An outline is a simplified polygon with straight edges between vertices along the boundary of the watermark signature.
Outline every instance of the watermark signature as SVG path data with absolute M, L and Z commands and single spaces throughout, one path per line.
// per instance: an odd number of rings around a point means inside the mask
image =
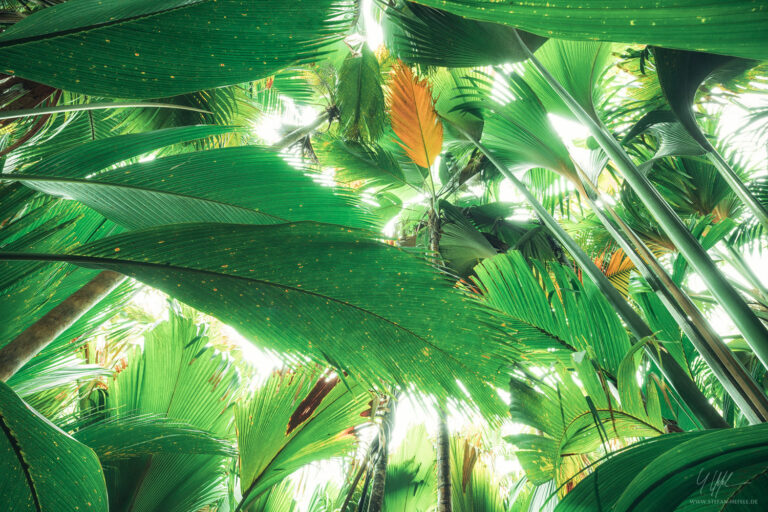
M 758 501 L 754 498 L 740 498 L 736 495 L 740 487 L 748 482 L 737 482 L 733 480 L 734 472 L 728 471 L 706 471 L 702 469 L 697 476 L 696 483 L 699 487 L 698 492 L 694 493 L 687 501 L 693 504 L 728 504 L 751 505 L 757 505 Z M 733 490 L 728 493 L 728 489 Z

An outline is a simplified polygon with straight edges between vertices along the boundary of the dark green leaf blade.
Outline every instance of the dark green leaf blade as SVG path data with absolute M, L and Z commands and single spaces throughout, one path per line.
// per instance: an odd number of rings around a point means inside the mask
M 418 3 L 445 10 L 458 15 L 477 20 L 510 25 L 546 37 L 571 40 L 593 40 L 645 44 L 680 49 L 701 51 L 764 60 L 768 55 L 768 33 L 765 29 L 768 18 L 768 5 L 759 0 L 735 0 L 727 2 L 712 2 L 704 4 L 696 0 L 638 0 L 631 2 L 618 2 L 607 0 L 531 0 L 523 2 L 488 0 L 418 0 Z
M 98 0 L 73 0 L 40 11 L 15 24 L 0 36 L 0 67 L 4 72 L 68 90 L 98 96 L 129 98 L 155 98 L 175 95 L 263 78 L 288 65 L 315 56 L 319 47 L 338 38 L 348 26 L 349 19 L 344 10 L 347 5 L 331 0 L 308 0 L 298 3 L 273 0 L 256 2 L 247 0 L 116 0 L 105 2 Z
M 396 248 L 367 238 L 366 232 L 336 226 L 303 222 L 268 226 L 216 224 L 188 224 L 158 227 L 114 237 L 63 254 L 30 256 L 4 253 L 4 257 L 66 261 L 82 265 L 113 269 L 139 279 L 231 324 L 242 332 L 285 352 L 309 354 L 319 361 L 328 361 L 376 386 L 381 378 L 390 383 L 408 383 L 439 396 L 467 396 L 456 381 L 459 375 L 478 407 L 487 412 L 500 410 L 501 404 L 495 391 L 489 385 L 505 374 L 503 360 L 516 356 L 516 351 L 499 340 L 483 325 L 484 311 L 423 261 Z M 412 362 L 407 365 L 400 364 L 405 358 Z
M 25 404 L 6 384 L 0 382 L 0 424 L 3 434 L 0 444 L 0 495 L 6 509 L 15 511 L 82 510 L 107 511 L 107 496 L 104 478 L 98 458 L 91 449 L 76 441 Z

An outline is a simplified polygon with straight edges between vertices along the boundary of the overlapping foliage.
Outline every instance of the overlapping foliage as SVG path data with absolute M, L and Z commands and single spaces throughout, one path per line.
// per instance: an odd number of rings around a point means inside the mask
M 764 504 L 765 428 L 766 386 L 759 331 L 768 318 L 768 290 L 754 261 L 765 247 L 766 180 L 721 106 L 758 96 L 765 87 L 766 7 L 760 2 L 494 2 L 469 0 L 369 3 L 321 0 L 299 2 L 70 0 L 66 2 L 8 2 L 0 40 L 0 87 L 0 305 L 0 350 L 105 268 L 132 277 L 72 323 L 0 387 L 0 418 L 6 450 L 0 469 L 0 494 L 13 510 L 227 510 L 277 512 L 357 510 L 430 511 L 438 492 L 449 486 L 453 511 L 552 510 L 737 509 L 744 499 Z M 385 424 L 396 396 L 430 408 L 478 423 L 454 430 L 448 455 L 423 425 L 411 429 L 399 447 L 392 447 Z M 152 287 L 179 301 L 157 316 L 139 309 L 135 295 Z M 306 490 L 312 469 L 332 458 L 348 478 Z M 266 378 L 240 344 L 250 343 L 277 356 L 283 366 Z M 727 269 L 715 294 L 695 286 L 703 268 Z M 702 503 L 700 489 L 725 471 L 734 485 Z M 385 45 L 372 50 L 363 40 L 380 19 Z M 436 460 L 450 459 L 450 481 L 437 481 Z M 520 464 L 504 476 L 495 465 L 501 457 Z M 720 328 L 721 305 L 739 329 Z M 161 98 L 151 106 L 124 98 Z M 756 133 L 764 132 L 759 111 L 753 117 Z M 224 321 L 246 339 L 235 342 Z

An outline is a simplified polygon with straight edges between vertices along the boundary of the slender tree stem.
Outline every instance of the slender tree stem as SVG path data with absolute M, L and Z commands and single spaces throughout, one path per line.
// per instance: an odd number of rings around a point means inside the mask
M 524 197 L 556 239 L 566 248 L 582 270 L 600 290 L 624 321 L 637 341 L 654 335 L 650 328 L 618 292 L 594 263 L 539 202 L 522 182 L 492 155 L 481 143 L 460 127 L 453 123 L 454 128 L 477 147 L 489 160 L 515 187 Z M 662 347 L 657 358 L 656 352 L 646 345 L 646 352 L 654 362 L 675 391 L 683 398 L 684 403 L 705 428 L 726 428 L 730 426 L 716 410 L 686 372 L 669 353 Z
M 107 295 L 122 282 L 125 276 L 114 271 L 102 271 L 89 282 L 51 310 L 0 350 L 0 380 L 5 382 L 30 360 L 72 325 L 84 314 Z
M 629 156 L 599 121 L 592 117 L 548 71 L 525 45 L 516 32 L 516 37 L 536 69 L 569 108 L 579 121 L 585 125 L 598 143 L 612 160 L 626 181 L 635 192 L 680 252 L 696 271 L 731 318 L 760 361 L 768 368 L 768 330 L 749 307 L 743 298 L 731 285 L 681 220 L 646 177 L 635 165 Z
M 756 290 L 759 295 L 764 299 L 768 299 L 768 289 L 759 276 L 757 276 L 744 259 L 742 255 L 730 245 L 726 244 L 728 254 L 723 256 L 727 258 L 730 264 L 739 271 L 742 275 Z M 754 296 L 754 291 L 752 293 Z
M 345 512 L 348 506 L 351 501 L 358 484 L 364 472 L 368 466 L 369 461 L 374 450 L 375 449 L 374 442 L 372 442 L 352 482 L 351 482 L 349 490 L 341 507 L 338 512 Z
M 768 230 L 768 212 L 749 190 L 721 155 L 711 144 L 707 149 L 707 156 L 733 191 L 753 213 L 765 229 Z
M 593 202 L 592 195 L 597 196 L 597 188 L 576 165 L 582 184 L 589 188 L 589 192 L 583 188 L 583 196 L 602 223 L 632 261 L 640 273 L 665 306 L 675 320 L 711 369 L 717 378 L 751 424 L 757 424 L 768 420 L 768 399 L 739 361 L 734 356 L 691 300 L 671 279 L 650 250 L 634 232 L 607 204 L 603 207 L 626 235 L 620 233 L 603 213 L 601 208 Z
M 367 512 L 381 512 L 383 508 L 388 460 L 392 429 L 394 424 L 394 412 L 395 405 L 394 398 L 390 398 L 389 405 L 390 410 L 383 417 L 379 434 L 379 446 L 378 455 L 374 464 L 370 497 Z
M 450 435 L 448 430 L 447 421 L 445 410 L 442 407 L 438 409 L 438 428 L 436 444 L 437 484 L 437 512 L 452 512 L 451 468 L 450 451 Z

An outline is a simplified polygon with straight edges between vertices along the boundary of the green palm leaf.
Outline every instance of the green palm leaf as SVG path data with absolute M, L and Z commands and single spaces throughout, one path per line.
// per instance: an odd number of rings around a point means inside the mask
M 143 352 L 137 349 L 129 359 L 127 366 L 109 386 L 106 406 L 114 418 L 85 429 L 79 434 L 98 450 L 107 473 L 111 510 L 135 511 L 140 510 L 186 511 L 195 510 L 214 503 L 226 495 L 225 464 L 232 454 L 231 446 L 218 439 L 232 435 L 231 402 L 239 384 L 239 374 L 226 357 L 210 348 L 202 326 L 172 310 L 170 319 L 161 323 L 145 335 Z M 135 415 L 165 418 L 167 422 L 137 420 Z M 172 440 L 166 438 L 169 434 L 177 437 Z
M 479 408 L 487 412 L 499 411 L 499 399 L 489 384 L 505 373 L 500 362 L 516 356 L 518 352 L 499 340 L 482 325 L 487 314 L 475 302 L 459 292 L 421 260 L 398 249 L 366 238 L 366 233 L 343 227 L 306 222 L 267 226 L 215 224 L 188 224 L 159 227 L 121 235 L 60 254 L 3 253 L 0 259 L 66 261 L 92 267 L 115 269 L 164 291 L 201 310 L 217 316 L 247 335 L 269 342 L 272 347 L 291 353 L 306 353 L 373 384 L 405 382 L 442 397 L 466 395 L 455 379 L 460 378 Z
M 64 510 L 82 510 L 107 511 L 107 493 L 103 474 L 97 457 L 91 449 L 76 441 L 30 408 L 4 383 L 0 383 L 0 421 L 4 435 L 0 439 L 2 455 L 0 459 L 0 494 L 7 510 L 17 511 Z
M 428 512 L 434 504 L 436 492 L 435 453 L 432 442 L 428 437 L 426 429 L 422 424 L 410 429 L 399 447 L 390 455 L 387 467 L 384 502 L 384 509 L 388 512 Z
M 381 74 L 376 55 L 364 44 L 359 55 L 350 54 L 345 60 L 340 70 L 336 91 L 336 105 L 339 111 L 339 121 L 341 131 L 346 139 L 355 140 L 363 139 L 367 141 L 376 140 L 383 132 L 385 124 L 385 104 L 381 81 Z
M 762 424 L 741 428 L 668 435 L 637 443 L 601 464 L 566 496 L 557 508 L 557 512 L 608 509 L 619 511 L 650 510 L 659 507 L 668 510 L 695 510 L 700 511 L 743 510 L 763 506 L 767 503 L 765 467 L 768 462 L 768 425 Z
M 704 51 L 755 59 L 765 59 L 768 35 L 764 29 L 768 15 L 768 10 L 762 2 L 750 0 L 741 0 L 703 4 L 695 0 L 639 0 L 629 3 L 600 0 L 534 0 L 523 3 L 491 0 L 419 0 L 419 3 L 445 10 L 458 15 L 477 20 L 510 25 L 542 36 L 570 40 L 594 40 L 646 44 L 670 48 Z
M 0 66 L 4 72 L 72 91 L 98 96 L 129 98 L 149 98 L 164 97 L 263 78 L 288 65 L 317 56 L 319 47 L 340 37 L 349 25 L 345 4 L 330 0 L 311 0 L 298 6 L 278 0 L 263 2 L 232 0 L 122 0 L 107 2 L 96 0 L 75 0 L 39 11 L 7 29 L 0 37 Z
M 301 369 L 298 373 L 286 372 L 275 374 L 246 402 L 235 406 L 235 418 L 240 456 L 240 478 L 243 497 L 238 509 L 247 510 L 250 503 L 301 467 L 314 461 L 347 455 L 357 442 L 352 429 L 365 421 L 363 414 L 371 395 L 355 383 L 341 383 L 339 377 Z
M 388 7 L 385 12 L 386 16 L 384 26 L 388 46 L 394 55 L 407 63 L 453 68 L 460 67 L 467 68 L 516 62 L 526 58 L 523 50 L 520 46 L 512 28 L 494 23 L 480 22 L 407 1 L 401 8 Z M 546 38 L 520 31 L 521 40 L 533 51 L 546 41 Z
M 540 434 L 516 434 L 504 438 L 518 448 L 516 454 L 528 477 L 534 484 L 541 484 L 554 478 L 560 486 L 568 481 L 582 469 L 584 458 L 604 446 L 610 439 L 618 439 L 656 436 L 664 432 L 655 389 L 649 386 L 649 402 L 644 408 L 642 404 L 635 408 L 633 400 L 635 394 L 639 394 L 636 383 L 627 382 L 619 390 L 625 392 L 632 388 L 632 393 L 623 395 L 621 405 L 613 398 L 605 383 L 596 373 L 589 359 L 579 353 L 573 358 L 577 368 L 577 375 L 585 389 L 587 397 L 562 367 L 558 368 L 557 379 L 553 385 L 541 381 L 536 383 L 536 389 L 513 379 L 510 383 L 512 398 L 511 413 L 514 420 L 538 430 Z
M 273 150 L 252 146 L 247 146 L 181 154 L 103 171 L 92 177 L 96 165 L 67 169 L 42 162 L 27 174 L 15 174 L 7 176 L 44 193 L 79 200 L 116 223 L 129 228 L 139 228 L 165 224 L 192 222 L 220 222 L 250 224 L 271 224 L 291 221 L 314 220 L 360 227 L 371 226 L 363 208 L 354 208 L 355 202 L 348 194 L 338 193 L 336 189 L 318 184 L 311 177 L 292 167 Z M 77 147 L 75 153 L 82 154 L 90 144 Z M 117 148 L 124 137 L 116 137 L 112 144 Z M 216 179 L 210 179 L 213 171 Z
M 539 262 L 534 263 L 535 272 L 531 270 L 531 265 L 515 250 L 486 260 L 475 268 L 477 285 L 481 289 L 483 302 L 500 313 L 498 327 L 515 342 L 528 349 L 537 348 L 549 351 L 555 348 L 568 351 L 593 350 L 601 367 L 615 375 L 630 346 L 626 331 L 615 312 L 599 291 L 588 283 L 583 285 L 570 269 L 551 263 L 546 270 Z

